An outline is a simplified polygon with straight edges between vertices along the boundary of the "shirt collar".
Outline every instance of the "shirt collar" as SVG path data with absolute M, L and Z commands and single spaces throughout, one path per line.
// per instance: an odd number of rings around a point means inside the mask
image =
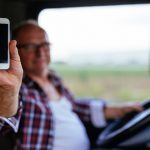
M 63 93 L 64 89 L 63 84 L 61 79 L 53 70 L 49 70 L 48 77 L 48 78 L 56 88 L 58 91 L 58 92 Z M 23 81 L 23 83 L 27 85 L 28 88 L 32 88 L 37 89 L 41 91 L 42 90 L 38 84 L 38 83 L 34 81 L 26 74 L 24 74 Z

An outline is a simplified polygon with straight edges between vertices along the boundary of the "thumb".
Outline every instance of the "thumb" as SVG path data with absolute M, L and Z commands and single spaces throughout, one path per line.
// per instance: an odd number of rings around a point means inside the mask
M 12 42 L 11 40 L 9 44 L 10 54 L 10 66 L 12 64 L 11 61 L 20 61 L 20 59 L 17 48 L 16 46 L 17 42 L 16 40 L 12 40 Z
M 12 40 L 12 42 L 11 40 L 9 44 L 10 56 L 10 67 L 8 71 L 10 71 L 12 73 L 19 74 L 21 78 L 21 76 L 22 72 L 23 74 L 22 66 L 20 60 L 20 59 L 16 45 L 18 43 L 14 40 Z

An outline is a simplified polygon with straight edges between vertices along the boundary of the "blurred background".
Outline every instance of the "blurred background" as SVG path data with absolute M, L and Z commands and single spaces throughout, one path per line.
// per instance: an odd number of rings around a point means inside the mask
M 38 21 L 41 26 L 44 27 L 47 32 L 51 43 L 52 63 L 51 67 L 53 68 L 62 76 L 65 83 L 77 97 L 88 96 L 98 98 L 102 97 L 102 98 L 110 100 L 114 103 L 130 101 L 140 101 L 150 97 L 150 19 L 150 4 L 135 4 L 133 5 L 126 5 L 104 6 L 81 7 L 57 8 L 45 9 L 40 12 L 38 17 Z

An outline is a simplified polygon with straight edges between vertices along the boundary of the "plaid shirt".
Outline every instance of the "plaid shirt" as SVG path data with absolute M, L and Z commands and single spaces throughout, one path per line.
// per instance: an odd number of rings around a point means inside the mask
M 15 149 L 18 150 L 51 150 L 53 146 L 54 136 L 54 126 L 53 115 L 50 107 L 48 103 L 49 99 L 48 98 L 44 92 L 39 86 L 39 85 L 28 77 L 26 76 L 23 81 L 23 83 L 20 92 L 20 98 L 23 104 L 23 108 L 22 110 L 21 117 L 17 115 L 16 114 L 17 119 L 20 118 L 19 129 L 16 136 L 16 142 Z M 72 103 L 73 109 L 73 110 L 79 117 L 83 122 L 91 122 L 91 120 L 90 101 L 88 100 L 76 101 L 73 96 L 68 90 L 69 89 L 65 88 L 60 78 L 52 71 L 50 71 L 49 74 L 49 79 L 61 95 L 63 95 Z

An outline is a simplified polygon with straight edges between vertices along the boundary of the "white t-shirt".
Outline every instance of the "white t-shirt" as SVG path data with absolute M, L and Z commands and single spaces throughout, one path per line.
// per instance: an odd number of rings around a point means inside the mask
M 84 126 L 78 117 L 72 110 L 72 106 L 70 102 L 65 98 L 67 97 L 63 97 L 58 101 L 50 101 L 49 103 L 51 107 L 54 118 L 54 132 L 55 130 L 54 137 L 54 141 L 53 150 L 89 150 L 89 146 L 90 146 L 87 134 Z

